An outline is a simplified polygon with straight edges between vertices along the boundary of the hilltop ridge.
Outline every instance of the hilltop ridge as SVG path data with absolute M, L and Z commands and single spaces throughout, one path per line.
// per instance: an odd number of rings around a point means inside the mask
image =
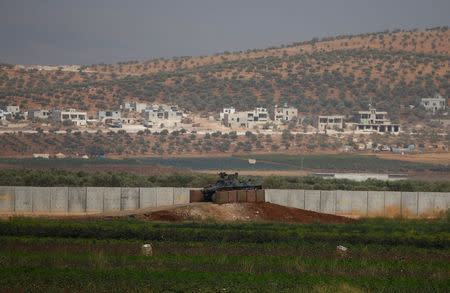
M 448 96 L 450 33 L 447 27 L 423 31 L 390 31 L 352 36 L 318 39 L 279 47 L 233 53 L 227 52 L 208 57 L 175 57 L 169 60 L 157 59 L 142 63 L 133 61 L 112 65 L 100 64 L 80 67 L 77 71 L 24 69 L 3 64 L 0 69 L 0 97 L 3 104 L 18 103 L 25 109 L 74 107 L 83 110 L 94 111 L 103 109 L 118 108 L 123 101 L 136 99 L 147 102 L 175 103 L 190 111 L 214 112 L 225 106 L 230 105 L 243 109 L 259 104 L 269 108 L 278 103 L 294 104 L 302 114 L 327 114 L 338 113 L 347 114 L 366 107 L 370 102 L 380 109 L 387 110 L 394 119 L 398 119 L 400 106 L 411 104 L 417 107 L 420 98 L 432 96 L 436 91 Z

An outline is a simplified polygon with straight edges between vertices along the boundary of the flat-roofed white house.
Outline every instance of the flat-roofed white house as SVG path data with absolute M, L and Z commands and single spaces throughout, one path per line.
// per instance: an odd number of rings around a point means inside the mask
M 146 109 L 148 104 L 139 102 L 133 101 L 130 102 L 124 102 L 120 107 L 122 110 L 133 111 L 140 113 Z
M 434 113 L 439 110 L 445 110 L 447 105 L 447 99 L 438 93 L 436 94 L 435 94 L 433 98 L 422 98 L 421 102 L 421 106 L 422 104 L 426 110 L 431 111 Z
M 8 112 L 14 115 L 15 114 L 19 113 L 20 111 L 20 107 L 17 105 L 6 105 L 8 106 L 4 106 L 0 107 L 3 111 Z
M 45 109 L 34 109 L 28 111 L 28 119 L 46 119 L 50 117 L 50 111 Z
M 234 107 L 229 107 L 227 108 L 223 108 L 222 112 L 220 114 L 220 120 L 223 120 L 226 113 L 227 114 L 232 114 L 236 112 Z
M 318 117 L 318 127 L 319 131 L 325 131 L 326 129 L 335 130 L 341 130 L 343 129 L 344 115 L 322 115 Z
M 399 124 L 392 124 L 390 120 L 387 117 L 387 112 L 383 111 L 378 111 L 374 108 L 370 106 L 369 111 L 358 111 L 358 122 L 356 125 L 356 131 L 365 132 L 390 133 L 399 133 L 400 129 Z
M 147 107 L 143 114 L 145 120 L 151 124 L 155 125 L 159 125 L 164 124 L 164 126 L 177 126 L 182 120 L 185 116 L 182 110 L 179 109 L 177 105 L 154 105 L 150 107 Z
M 62 122 L 67 121 L 72 121 L 73 124 L 80 126 L 86 125 L 88 123 L 86 122 L 87 112 L 79 111 L 78 111 L 74 109 L 69 109 L 67 110 L 58 110 L 52 111 L 52 112 L 51 116 L 53 120 Z
M 269 117 L 267 109 L 262 107 L 258 107 L 251 111 L 241 111 L 228 114 L 224 114 L 223 124 L 228 127 L 239 127 L 252 128 L 255 126 L 261 125 L 269 122 Z
M 284 104 L 285 105 L 281 106 L 276 105 L 274 109 L 274 117 L 275 121 L 290 121 L 294 119 L 294 117 L 298 118 L 298 111 L 295 107 Z
M 120 121 L 121 119 L 121 112 L 119 111 L 99 111 L 98 114 L 98 119 L 100 122 L 104 122 L 108 120 L 115 121 Z

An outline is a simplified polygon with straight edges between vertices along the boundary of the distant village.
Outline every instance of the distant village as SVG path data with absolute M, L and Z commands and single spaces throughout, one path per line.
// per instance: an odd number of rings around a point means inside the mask
M 399 134 L 402 130 L 400 125 L 390 120 L 387 112 L 378 110 L 370 105 L 366 110 L 359 111 L 350 118 L 340 114 L 332 115 L 318 115 L 312 124 L 305 125 L 304 121 L 305 117 L 301 117 L 295 107 L 285 104 L 281 106 L 274 106 L 273 113 L 269 113 L 268 109 L 263 107 L 256 107 L 251 110 L 239 111 L 233 107 L 224 108 L 218 113 L 205 117 L 210 124 L 228 128 L 231 130 L 248 129 L 260 130 L 281 129 L 285 126 L 297 126 L 310 127 L 316 133 L 332 133 L 348 131 L 358 133 Z M 98 111 L 96 117 L 88 116 L 88 112 L 75 109 L 56 110 L 34 109 L 22 112 L 18 105 L 0 106 L 0 122 L 5 120 L 11 123 L 18 123 L 25 120 L 44 123 L 49 122 L 58 123 L 67 127 L 73 126 L 82 127 L 87 126 L 113 128 L 123 128 L 128 125 L 139 126 L 144 129 L 152 129 L 153 132 L 164 129 L 171 129 L 182 128 L 187 125 L 196 126 L 193 116 L 176 105 L 155 104 L 151 105 L 142 102 L 130 101 L 122 104 L 118 110 Z M 447 99 L 436 93 L 435 97 L 422 99 L 421 104 L 425 110 L 435 113 L 447 109 Z M 395 152 L 410 152 L 414 146 L 402 149 L 396 149 L 381 145 L 378 150 L 389 150 Z M 342 151 L 350 151 L 352 147 L 344 145 Z M 367 145 L 360 145 L 357 149 L 367 149 Z

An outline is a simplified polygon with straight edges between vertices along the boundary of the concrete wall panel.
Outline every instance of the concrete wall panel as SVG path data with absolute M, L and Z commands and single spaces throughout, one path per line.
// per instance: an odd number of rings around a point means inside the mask
M 10 186 L 0 186 L 0 211 L 6 211 L 10 212 L 14 211 L 14 187 Z
M 122 202 L 121 201 L 122 191 L 120 187 L 111 187 L 109 188 L 105 188 L 103 191 L 103 211 L 120 211 Z
M 336 201 L 336 191 L 323 191 L 323 189 L 320 193 L 320 211 L 324 213 L 331 213 L 331 214 L 335 213 Z
M 416 192 L 402 192 L 402 201 L 401 205 L 402 209 L 402 216 L 408 218 L 417 217 L 418 205 L 418 193 Z
M 401 192 L 386 191 L 385 194 L 385 211 L 384 215 L 387 217 L 391 217 L 400 216 L 401 214 Z
M 336 192 L 336 214 L 345 215 L 351 215 L 352 211 L 352 196 L 350 192 L 348 191 L 339 190 L 337 191 Z
M 157 206 L 157 199 L 156 192 L 156 188 L 140 188 L 140 208 L 155 207 Z
M 127 187 L 125 188 L 121 188 L 121 210 L 132 210 L 139 209 L 140 203 L 140 193 L 139 188 L 131 188 Z
M 82 212 L 86 212 L 86 202 L 87 188 L 85 187 L 69 187 L 68 194 L 69 201 L 68 206 L 68 211 L 77 213 Z
M 438 193 L 438 194 L 434 196 L 434 212 L 435 214 L 439 214 L 447 211 L 450 207 L 450 193 Z
M 367 216 L 368 199 L 368 195 L 367 191 L 350 191 L 351 199 L 351 211 L 352 215 L 356 216 Z
M 104 200 L 105 189 L 107 189 L 107 187 L 87 187 L 86 192 L 86 212 L 103 212 L 104 208 L 103 204 Z
M 266 202 L 268 202 L 273 203 L 273 199 L 277 192 L 277 190 L 273 189 L 266 189 L 265 192 L 265 198 Z
M 32 208 L 33 206 L 32 202 L 33 198 L 32 193 L 32 187 L 15 187 L 15 211 L 18 212 L 32 212 Z
M 383 217 L 385 213 L 385 192 L 383 191 L 368 191 L 368 204 L 367 202 L 368 215 L 366 216 L 373 217 Z
M 68 187 L 51 187 L 50 190 L 50 201 L 51 205 L 50 208 L 51 212 L 60 212 L 67 213 L 68 209 Z
M 303 190 L 288 190 L 287 193 L 287 198 L 286 203 L 287 201 L 287 206 L 297 208 L 304 209 L 305 197 L 305 191 Z
M 51 208 L 51 195 L 50 188 L 48 187 L 30 187 L 32 194 L 33 198 L 32 201 L 32 208 L 33 212 L 50 212 Z
M 190 188 L 174 188 L 174 204 L 185 204 L 189 203 L 190 193 Z
M 156 187 L 157 202 L 157 206 L 173 205 L 174 203 L 174 188 L 172 187 L 158 187 L 157 189 Z
M 434 214 L 434 208 L 435 198 L 440 193 L 424 192 L 419 192 L 418 195 L 418 213 L 419 217 L 432 217 Z
M 318 190 L 305 190 L 304 195 L 305 193 L 305 209 L 308 210 L 319 212 L 320 210 L 320 191 Z
M 271 199 L 271 203 L 278 204 L 278 205 L 287 206 L 288 204 L 287 199 L 289 190 L 281 189 L 277 189 L 279 190 L 272 190 L 275 192 L 272 192 L 270 197 Z

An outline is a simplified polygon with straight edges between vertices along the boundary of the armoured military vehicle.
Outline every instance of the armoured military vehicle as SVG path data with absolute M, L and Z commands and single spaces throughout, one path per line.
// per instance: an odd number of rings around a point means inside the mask
M 255 190 L 262 189 L 262 185 L 258 184 L 252 184 L 251 179 L 247 181 L 245 180 L 240 180 L 238 177 L 238 173 L 228 174 L 224 172 L 219 172 L 220 179 L 213 185 L 207 186 L 202 189 L 203 196 L 205 201 L 213 201 L 213 195 L 218 191 L 244 190 Z

